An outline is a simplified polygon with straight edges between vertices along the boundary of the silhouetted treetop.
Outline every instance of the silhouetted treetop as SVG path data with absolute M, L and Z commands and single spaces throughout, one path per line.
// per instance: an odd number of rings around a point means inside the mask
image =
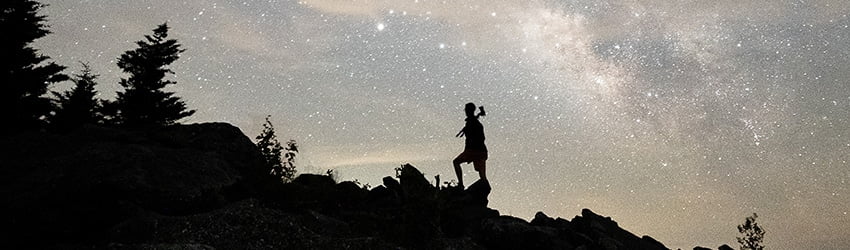
M 754 215 L 746 217 L 745 222 L 737 227 L 739 232 L 741 233 L 741 237 L 737 237 L 737 241 L 740 243 L 740 250 L 763 250 L 764 248 L 763 241 L 765 232 L 761 226 L 755 221 L 758 217 L 756 213 L 752 213 Z
M 117 64 L 125 72 L 131 74 L 130 78 L 121 81 L 121 85 L 126 88 L 156 89 L 164 87 L 169 84 L 175 84 L 176 82 L 163 79 L 167 73 L 175 73 L 169 69 L 164 67 L 179 59 L 179 54 L 185 51 L 177 41 L 173 39 L 167 40 L 169 27 L 165 23 L 158 26 L 154 31 L 154 35 L 145 35 L 145 40 L 136 42 L 139 48 L 128 51 L 121 55 Z
M 62 93 L 56 92 L 52 92 L 56 98 L 56 103 L 58 108 L 55 114 L 50 120 L 51 124 L 54 128 L 62 130 L 71 129 L 87 123 L 92 124 L 103 122 L 103 117 L 101 114 L 101 102 L 96 98 L 97 92 L 95 89 L 97 74 L 92 73 L 89 65 L 85 63 L 81 63 L 82 67 L 81 73 L 73 75 L 71 80 L 76 84 L 73 88 Z
M 165 79 L 166 75 L 175 73 L 166 67 L 179 58 L 179 54 L 185 51 L 175 39 L 167 39 L 169 28 L 165 22 L 153 30 L 153 35 L 146 35 L 145 39 L 137 42 L 138 48 L 127 51 L 119 57 L 117 65 L 125 72 L 130 74 L 129 78 L 121 79 L 120 84 L 124 88 L 124 92 L 119 92 L 113 109 L 117 111 L 116 122 L 127 126 L 162 126 L 174 124 L 179 120 L 192 115 L 196 111 L 187 109 L 186 104 L 172 92 L 167 92 L 162 89 L 169 85 L 177 82 Z
M 17 128 L 35 128 L 43 125 L 44 119 L 52 109 L 51 101 L 45 95 L 50 84 L 66 80 L 69 78 L 61 72 L 65 67 L 47 61 L 49 57 L 38 53 L 30 44 L 35 40 L 49 34 L 48 27 L 45 23 L 46 17 L 37 13 L 45 5 L 35 1 L 25 0 L 6 0 L 0 2 L 0 33 L 3 37 L 0 41 L 0 92 L 0 111 L 7 116 L 9 120 L 8 125 Z
M 37 14 L 37 11 L 47 5 L 29 0 L 8 0 L 0 2 L 0 9 L 3 9 L 0 13 L 0 26 L 6 35 L 14 34 L 11 36 L 5 36 L 0 42 L 3 46 L 18 47 L 26 47 L 34 40 L 45 36 L 50 33 L 47 25 L 43 23 L 46 19 L 46 16 Z
M 270 115 L 265 118 L 263 126 L 263 131 L 256 138 L 256 145 L 260 152 L 266 164 L 270 169 L 269 173 L 273 176 L 278 177 L 284 182 L 288 182 L 295 178 L 296 171 L 295 160 L 298 150 L 296 141 L 291 140 L 286 143 L 286 147 L 282 146 L 276 135 L 274 127 L 270 120 Z

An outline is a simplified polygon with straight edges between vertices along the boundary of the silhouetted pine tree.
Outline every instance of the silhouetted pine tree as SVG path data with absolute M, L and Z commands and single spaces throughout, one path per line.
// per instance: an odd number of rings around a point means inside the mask
M 285 182 L 291 181 L 295 176 L 296 171 L 294 163 L 296 155 L 298 151 L 296 143 L 293 139 L 287 142 L 287 147 L 284 148 L 277 139 L 273 124 L 269 121 L 270 116 L 267 116 L 263 125 L 263 131 L 256 137 L 257 141 L 256 145 L 260 151 L 267 165 L 270 169 L 270 175 L 281 178 Z M 282 159 L 280 154 L 284 154 Z
M 95 89 L 97 75 L 92 73 L 88 64 L 81 63 L 83 67 L 80 74 L 75 74 L 71 80 L 76 84 L 73 88 L 62 93 L 56 92 L 52 92 L 56 97 L 56 103 L 58 108 L 55 114 L 50 120 L 52 127 L 61 130 L 66 130 L 76 128 L 87 123 L 92 124 L 101 123 L 104 119 L 100 112 L 101 102 L 95 97 L 97 93 Z
M 44 125 L 44 119 L 52 109 L 51 101 L 45 95 L 50 84 L 66 80 L 67 76 L 59 73 L 65 68 L 52 62 L 45 62 L 50 58 L 40 54 L 30 45 L 33 41 L 50 33 L 47 29 L 44 16 L 36 12 L 46 5 L 30 0 L 2 0 L 0 4 L 0 32 L 3 36 L 0 40 L 0 112 L 5 117 L 6 125 L 15 128 L 36 128 Z
M 108 104 L 115 106 L 110 108 L 116 111 L 115 122 L 123 125 L 137 127 L 160 126 L 172 125 L 181 119 L 192 115 L 195 110 L 187 110 L 186 105 L 179 97 L 174 96 L 174 92 L 167 92 L 163 90 L 168 84 L 176 84 L 176 82 L 164 79 L 168 73 L 175 73 L 166 67 L 179 58 L 179 53 L 186 51 L 173 39 L 167 39 L 169 27 L 164 23 L 153 30 L 153 35 L 146 35 L 145 40 L 137 41 L 138 49 L 127 51 L 121 55 L 118 61 L 118 66 L 125 72 L 130 74 L 130 78 L 122 79 L 119 84 L 125 88 L 124 92 L 119 92 L 115 102 Z

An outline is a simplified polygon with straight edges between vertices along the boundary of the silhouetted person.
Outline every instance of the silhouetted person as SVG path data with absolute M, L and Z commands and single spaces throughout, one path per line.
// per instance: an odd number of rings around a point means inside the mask
M 459 187 L 464 187 L 460 164 L 463 163 L 472 163 L 476 171 L 478 171 L 481 180 L 486 180 L 486 161 L 488 157 L 487 149 L 484 142 L 485 138 L 483 126 L 478 120 L 478 117 L 486 115 L 482 106 L 478 115 L 474 115 L 476 108 L 475 103 L 467 103 L 464 110 L 466 115 L 466 122 L 465 126 L 455 137 L 466 137 L 464 151 L 453 160 L 454 167 L 458 180 Z

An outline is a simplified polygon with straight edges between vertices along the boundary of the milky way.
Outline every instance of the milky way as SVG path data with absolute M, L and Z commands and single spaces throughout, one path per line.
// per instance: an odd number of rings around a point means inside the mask
M 377 185 L 400 164 L 409 162 L 430 176 L 452 179 L 451 160 L 463 149 L 463 140 L 453 136 L 463 125 L 462 105 L 469 101 L 486 107 L 489 115 L 483 119 L 490 154 L 488 176 L 494 188 L 489 205 L 505 214 L 529 219 L 536 211 L 570 219 L 586 207 L 614 219 L 623 227 L 639 235 L 650 235 L 672 248 L 735 244 L 736 226 L 755 211 L 767 232 L 765 244 L 776 249 L 850 249 L 850 195 L 847 182 L 850 177 L 850 62 L 850 3 L 843 1 L 670 1 L 664 0 L 572 1 L 359 1 L 337 0 L 293 1 L 44 1 L 52 33 L 34 45 L 72 72 L 80 69 L 78 61 L 88 62 L 100 77 L 101 98 L 114 98 L 122 74 L 115 64 L 117 57 L 159 24 L 168 21 L 174 37 L 188 49 L 172 67 L 177 84 L 171 88 L 198 112 L 184 123 L 222 121 L 234 123 L 250 136 L 258 134 L 264 117 L 270 114 L 281 136 L 299 141 L 302 151 L 297 164 L 302 173 L 336 169 L 342 179 Z M 478 178 L 469 166 L 467 183 Z

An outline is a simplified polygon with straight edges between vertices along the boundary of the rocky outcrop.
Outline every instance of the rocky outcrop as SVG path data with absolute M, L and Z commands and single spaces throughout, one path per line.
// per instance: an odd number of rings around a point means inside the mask
M 81 240 L 99 240 L 108 228 L 140 213 L 149 212 L 165 215 L 182 215 L 208 211 L 249 196 L 249 188 L 244 185 L 256 177 L 263 166 L 252 142 L 237 127 L 222 123 L 173 126 L 152 131 L 136 131 L 94 126 L 87 126 L 66 134 L 54 134 L 32 131 L 5 137 L 0 145 L 0 156 L 3 160 L 0 187 L 2 194 L 2 215 L 6 232 L 12 232 L 9 239 L 40 242 L 48 235 L 51 239 L 74 241 Z
M 571 220 L 551 218 L 539 212 L 531 222 L 502 214 L 486 206 L 492 188 L 488 181 L 478 181 L 466 188 L 433 186 L 420 171 L 410 165 L 402 166 L 395 177 L 384 177 L 383 184 L 369 190 L 353 182 L 337 182 L 325 175 L 303 174 L 287 184 L 269 176 L 255 147 L 239 129 L 227 124 L 210 123 L 174 126 L 153 131 L 133 131 L 91 126 L 66 134 L 52 134 L 29 132 L 4 138 L 0 145 L 3 162 L 0 190 L 3 194 L 2 216 L 5 242 L 30 248 L 185 249 L 581 249 L 666 249 L 662 244 L 647 236 L 639 237 L 622 229 L 612 220 L 587 210 Z

